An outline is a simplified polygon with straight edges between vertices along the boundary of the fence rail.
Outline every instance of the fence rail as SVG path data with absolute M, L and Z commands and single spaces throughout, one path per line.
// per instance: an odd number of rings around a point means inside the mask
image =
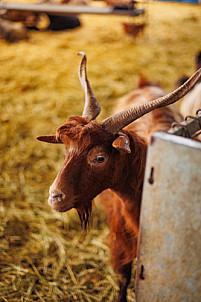
M 0 10 L 9 10 L 20 11 L 38 13 L 45 13 L 53 15 L 63 15 L 61 16 L 70 15 L 88 14 L 105 15 L 121 15 L 138 16 L 144 13 L 144 9 L 132 8 L 110 7 L 101 7 L 101 8 L 89 6 L 80 5 L 80 6 L 66 5 L 62 5 L 40 4 L 28 4 L 8 3 L 0 2 Z

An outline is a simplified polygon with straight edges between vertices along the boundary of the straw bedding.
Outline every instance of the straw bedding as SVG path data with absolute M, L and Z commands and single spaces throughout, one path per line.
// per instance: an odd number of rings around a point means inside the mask
M 110 115 L 117 99 L 128 91 L 135 88 L 139 71 L 153 81 L 158 81 L 167 92 L 173 89 L 176 79 L 184 74 L 191 75 L 194 71 L 194 58 L 201 45 L 200 37 L 201 25 L 200 15 L 201 9 L 197 6 L 161 3 L 144 3 L 148 14 L 142 19 L 149 23 L 141 37 L 135 39 L 128 36 L 122 30 L 121 22 L 131 22 L 129 17 L 114 17 L 80 16 L 83 27 L 77 30 L 57 33 L 31 33 L 30 40 L 16 44 L 8 44 L 4 41 L 0 40 L 0 118 L 1 122 L 0 151 L 0 301 L 18 302 L 23 301 L 109 301 L 113 301 L 118 288 L 116 277 L 109 264 L 110 258 L 106 238 L 108 230 L 104 211 L 96 200 L 88 232 L 81 231 L 79 220 L 74 210 L 62 214 L 52 211 L 47 203 L 48 189 L 62 164 L 64 157 L 63 146 L 50 145 L 36 141 L 35 136 L 53 133 L 61 123 L 70 115 L 80 115 L 83 108 L 83 95 L 77 74 L 80 57 L 75 56 L 77 51 L 86 51 L 88 56 L 88 74 L 92 88 L 102 107 L 101 119 Z M 134 270 L 129 292 L 129 301 L 134 301 Z

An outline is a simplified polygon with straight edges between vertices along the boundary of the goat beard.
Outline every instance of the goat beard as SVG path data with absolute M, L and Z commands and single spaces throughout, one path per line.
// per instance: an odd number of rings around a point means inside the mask
M 78 208 L 76 209 L 80 219 L 81 224 L 81 228 L 85 230 L 88 228 L 89 224 L 89 220 L 91 216 L 92 210 L 92 201 L 90 201 L 90 202 L 86 207 L 82 208 Z

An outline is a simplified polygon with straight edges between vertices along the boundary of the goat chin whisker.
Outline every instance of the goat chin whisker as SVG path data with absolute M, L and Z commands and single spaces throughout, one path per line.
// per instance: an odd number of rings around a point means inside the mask
M 81 224 L 81 228 L 85 230 L 87 229 L 89 225 L 89 221 L 91 216 L 92 208 L 92 203 L 88 208 L 84 209 L 77 209 L 77 213 L 78 213 Z

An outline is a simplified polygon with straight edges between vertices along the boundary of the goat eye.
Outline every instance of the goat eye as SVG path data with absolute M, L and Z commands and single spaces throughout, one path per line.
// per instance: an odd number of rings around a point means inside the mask
M 102 163 L 104 162 L 105 158 L 106 157 L 100 155 L 95 158 L 95 162 Z

